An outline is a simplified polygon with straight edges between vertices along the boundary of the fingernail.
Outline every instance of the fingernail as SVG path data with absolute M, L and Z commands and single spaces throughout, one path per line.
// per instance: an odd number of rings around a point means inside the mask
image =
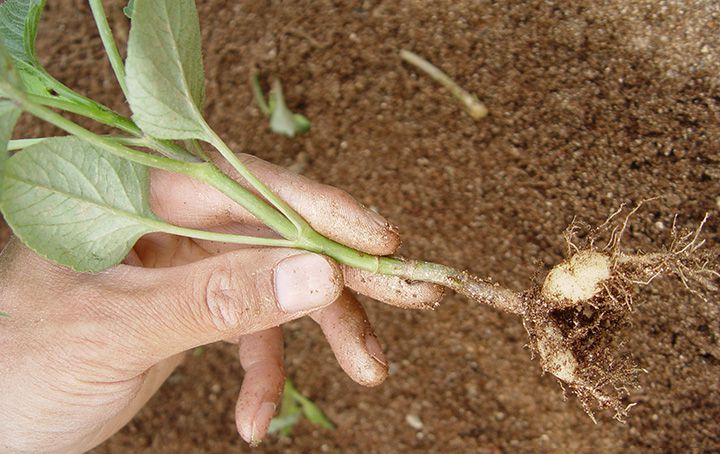
M 387 363 L 384 356 L 382 349 L 377 338 L 372 334 L 367 334 L 365 337 L 365 342 L 367 351 L 372 357 L 375 360 L 379 363 L 384 367 L 387 367 Z
M 287 313 L 296 313 L 321 307 L 332 303 L 339 295 L 340 287 L 336 270 L 325 257 L 314 254 L 301 254 L 286 258 L 276 265 L 275 272 L 275 287 L 277 300 L 282 309 Z
M 373 222 L 384 228 L 386 228 L 390 225 L 386 218 L 381 215 L 373 210 L 372 209 L 368 209 L 368 215 Z
M 276 410 L 276 404 L 271 402 L 264 402 L 257 411 L 253 420 L 249 444 L 251 447 L 255 447 L 259 445 L 266 433 L 271 420 Z

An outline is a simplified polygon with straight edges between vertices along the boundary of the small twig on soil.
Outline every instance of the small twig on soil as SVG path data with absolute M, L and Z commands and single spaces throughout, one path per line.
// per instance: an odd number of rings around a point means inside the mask
M 465 109 L 474 119 L 478 120 L 484 118 L 488 113 L 487 107 L 476 98 L 478 97 L 468 92 L 461 87 L 445 73 L 425 59 L 414 53 L 406 50 L 400 50 L 400 56 L 403 60 L 421 70 L 448 89 L 454 97 L 456 97 L 463 105 Z

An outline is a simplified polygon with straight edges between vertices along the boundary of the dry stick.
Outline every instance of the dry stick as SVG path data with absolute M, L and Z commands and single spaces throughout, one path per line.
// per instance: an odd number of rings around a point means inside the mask
M 484 118 L 488 113 L 486 106 L 478 100 L 476 96 L 468 92 L 461 87 L 445 73 L 425 59 L 414 53 L 406 50 L 400 50 L 400 57 L 405 61 L 421 70 L 448 89 L 463 105 L 465 109 L 474 119 L 478 120 Z

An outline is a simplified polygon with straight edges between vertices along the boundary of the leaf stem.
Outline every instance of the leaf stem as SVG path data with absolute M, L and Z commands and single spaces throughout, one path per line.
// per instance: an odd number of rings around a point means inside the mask
M 206 134 L 208 135 L 208 142 L 215 147 L 234 169 L 247 181 L 249 185 L 258 191 L 262 197 L 263 197 L 276 208 L 295 226 L 296 232 L 295 237 L 301 236 L 306 232 L 314 232 L 311 226 L 283 200 L 275 194 L 261 181 L 257 178 L 214 131 L 205 123 Z
M 186 149 L 191 153 L 201 159 L 205 161 L 209 161 L 209 158 L 200 145 L 197 139 L 191 139 L 184 142 Z
M 59 98 L 54 98 L 29 94 L 24 95 L 31 102 L 36 104 L 61 110 L 67 112 L 76 114 L 96 121 L 102 124 L 113 127 L 142 139 L 142 146 L 155 150 L 169 158 L 191 162 L 200 162 L 199 158 L 186 150 L 170 141 L 157 139 L 145 135 L 140 129 L 132 120 L 117 113 L 99 104 L 91 105 L 79 104 Z
M 265 200 L 250 191 L 228 176 L 210 162 L 188 162 L 150 154 L 129 148 L 121 143 L 124 138 L 106 137 L 94 133 L 55 112 L 48 107 L 35 102 L 36 97 L 29 97 L 9 84 L 0 82 L 0 87 L 5 95 L 25 111 L 119 157 L 147 166 L 187 175 L 214 187 L 245 208 L 262 222 L 280 234 L 284 239 L 249 237 L 187 229 L 160 221 L 146 220 L 159 230 L 169 233 L 214 241 L 282 247 L 295 247 L 326 255 L 345 265 L 375 273 L 391 275 L 408 279 L 434 283 L 446 286 L 476 301 L 487 303 L 499 309 L 513 313 L 522 313 L 522 302 L 520 297 L 510 291 L 481 280 L 469 274 L 443 265 L 418 261 L 405 261 L 397 258 L 375 256 L 356 250 L 325 237 L 314 230 L 305 220 L 255 176 L 234 154 L 211 128 L 206 125 L 209 141 Z M 144 136 L 132 140 L 133 145 L 151 144 L 153 139 Z
M 515 314 L 522 314 L 522 300 L 516 293 L 486 281 L 480 279 L 472 274 L 443 265 L 430 262 L 375 256 L 355 250 L 325 237 L 316 232 L 306 232 L 299 240 L 299 247 L 309 251 L 324 254 L 346 265 L 369 272 L 395 276 L 410 280 L 433 283 L 447 287 L 465 296 L 474 301 L 490 305 L 500 310 Z
M 90 6 L 107 55 L 122 91 L 126 98 L 128 97 L 128 91 L 126 81 L 126 75 L 123 61 L 120 55 L 111 30 L 107 18 L 102 2 L 102 0 L 89 0 Z
M 31 102 L 48 107 L 50 107 L 83 116 L 94 120 L 106 125 L 112 126 L 124 132 L 135 135 L 140 133 L 139 128 L 129 119 L 111 110 L 97 104 L 93 106 L 86 104 L 82 104 L 59 97 L 51 97 L 29 94 L 24 95 Z
M 120 144 L 109 138 L 94 133 L 88 130 L 46 107 L 35 103 L 31 99 L 15 89 L 5 90 L 7 96 L 11 97 L 23 110 L 55 126 L 92 144 L 100 147 L 118 156 L 143 165 L 189 175 L 194 171 L 193 166 L 201 165 L 146 153 L 132 149 Z
M 40 138 L 13 139 L 9 141 L 7 149 L 9 151 L 19 151 L 37 144 L 53 137 L 42 137 Z M 117 143 L 127 146 L 147 147 L 147 143 L 144 138 L 128 137 L 123 137 L 108 135 L 102 137 L 104 137 Z
M 213 164 L 208 162 L 192 163 L 146 153 L 129 148 L 111 138 L 98 135 L 67 119 L 48 108 L 30 101 L 24 94 L 13 88 L 4 87 L 7 96 L 13 99 L 21 109 L 63 130 L 105 150 L 115 155 L 146 166 L 165 170 L 186 175 L 206 183 L 216 188 L 247 209 L 251 213 L 286 239 L 294 240 L 298 237 L 298 233 L 294 225 L 280 212 L 232 179 L 227 176 Z M 259 182 L 244 165 L 247 174 Z M 235 160 L 240 161 L 227 149 Z
M 298 239 L 298 233 L 293 223 L 287 219 L 284 215 L 271 205 L 242 186 L 224 173 L 213 164 L 209 163 L 197 172 L 193 172 L 193 177 L 212 186 L 246 209 L 266 225 L 285 238 L 294 241 Z M 295 247 L 300 247 L 299 241 L 295 243 Z
M 198 230 L 186 228 L 159 221 L 156 222 L 144 221 L 143 222 L 159 231 L 170 234 L 203 240 L 239 244 L 258 246 L 291 248 L 296 247 L 296 243 L 289 240 L 277 238 L 268 238 L 238 235 Z

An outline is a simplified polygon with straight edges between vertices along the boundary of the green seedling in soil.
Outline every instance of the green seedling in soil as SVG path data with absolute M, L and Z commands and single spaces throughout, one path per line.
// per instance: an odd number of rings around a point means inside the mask
M 612 355 L 617 328 L 628 317 L 632 291 L 661 275 L 675 274 L 689 288 L 695 282 L 708 289 L 715 289 L 717 260 L 703 259 L 699 229 L 686 235 L 673 228 L 673 242 L 665 251 L 633 254 L 622 250 L 619 243 L 628 220 L 610 230 L 611 241 L 601 249 L 594 240 L 582 245 L 568 239 L 568 259 L 550 271 L 544 284 L 517 293 L 461 270 L 435 263 L 366 254 L 323 236 L 247 168 L 206 121 L 202 113 L 204 98 L 204 78 L 198 15 L 193 0 L 135 0 L 129 11 L 131 22 L 126 61 L 121 59 L 100 0 L 88 0 L 108 57 L 133 115 L 130 119 L 66 87 L 47 72 L 36 58 L 35 37 L 45 0 L 6 0 L 0 9 L 0 113 L 0 209 L 17 237 L 38 254 L 80 272 L 100 272 L 121 262 L 141 236 L 156 231 L 198 239 L 270 247 L 295 248 L 321 254 L 356 269 L 445 286 L 472 300 L 521 317 L 530 335 L 530 347 L 539 357 L 541 366 L 575 392 L 590 415 L 593 403 L 614 409 L 618 419 L 626 414 L 621 392 L 637 370 L 626 361 L 615 360 Z M 184 228 L 164 222 L 149 207 L 149 167 L 183 174 L 220 190 L 277 233 L 277 238 L 246 236 Z M 21 112 L 28 113 L 67 132 L 69 136 L 8 143 L 10 135 Z M 199 142 L 212 145 L 253 190 L 248 190 L 209 161 Z M 61 114 L 81 115 L 118 131 L 110 136 L 97 135 Z M 607 229 L 616 223 L 614 216 L 602 228 Z M 22 149 L 10 157 L 8 149 Z M 276 90 L 276 106 L 282 103 Z
M 292 432 L 294 426 L 300 421 L 303 416 L 314 425 L 328 429 L 335 429 L 334 425 L 321 410 L 310 400 L 297 390 L 291 379 L 286 379 L 283 392 L 283 395 L 278 416 L 272 419 L 268 429 L 268 433 L 277 433 L 281 436 L 289 436 Z
M 459 100 L 465 110 L 473 119 L 478 120 L 487 116 L 488 111 L 485 105 L 479 101 L 476 95 L 469 93 L 461 87 L 445 73 L 427 60 L 412 52 L 407 50 L 401 50 L 400 55 L 401 59 L 424 72 L 445 87 L 453 96 Z
M 300 114 L 292 112 L 286 105 L 280 80 L 274 79 L 267 102 L 261 86 L 257 72 L 253 72 L 251 79 L 251 86 L 256 103 L 260 111 L 268 117 L 271 130 L 276 133 L 284 135 L 291 138 L 298 134 L 304 133 L 310 130 L 311 124 L 309 120 L 304 116 Z

